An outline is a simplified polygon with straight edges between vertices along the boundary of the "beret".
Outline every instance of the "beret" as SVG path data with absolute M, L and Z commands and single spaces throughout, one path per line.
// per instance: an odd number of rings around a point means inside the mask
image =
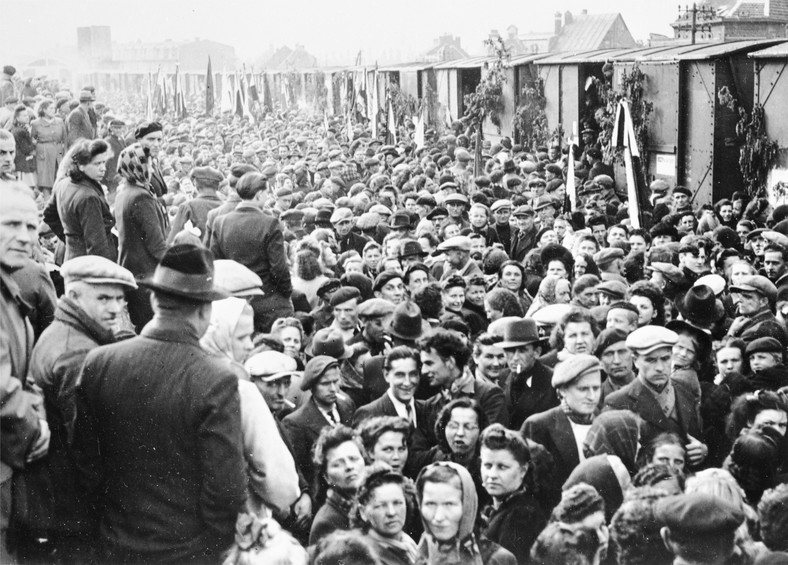
M 770 337 L 762 337 L 753 340 L 746 346 L 746 354 L 748 355 L 759 352 L 765 352 L 782 353 L 783 349 L 781 343 L 776 338 Z
M 759 275 L 749 275 L 741 278 L 739 284 L 729 286 L 732 293 L 744 291 L 751 291 L 756 292 L 767 298 L 771 304 L 775 303 L 777 296 L 777 287 L 766 277 Z
M 523 182 L 521 178 L 517 176 L 513 176 L 515 177 L 508 178 L 506 182 L 506 186 L 507 188 L 511 188 L 519 186 L 523 184 Z
M 245 266 L 233 260 L 220 259 L 214 261 L 214 281 L 216 285 L 226 290 L 234 297 L 243 297 L 257 295 L 263 295 L 262 286 L 262 281 L 257 274 Z
M 361 318 L 372 318 L 383 317 L 393 313 L 395 306 L 390 301 L 378 298 L 372 298 L 363 302 L 358 308 L 358 316 Z
M 317 212 L 314 220 L 316 225 L 330 224 L 330 220 L 332 216 L 332 210 L 329 208 L 320 208 Z
M 602 331 L 597 338 L 594 353 L 598 357 L 602 355 L 607 348 L 617 343 L 625 342 L 627 338 L 627 333 L 621 329 L 615 328 L 609 328 Z
M 469 237 L 460 235 L 451 238 L 439 244 L 438 249 L 440 251 L 455 250 L 470 251 L 472 246 L 471 241 Z
M 136 139 L 140 139 L 151 133 L 162 131 L 163 127 L 161 123 L 155 122 L 144 121 L 135 128 L 134 132 L 134 136 Z
M 200 180 L 210 184 L 217 185 L 223 181 L 224 177 L 220 171 L 208 166 L 201 167 L 196 167 L 191 173 L 191 177 L 196 180 Z
M 501 199 L 496 201 L 492 205 L 490 210 L 494 212 L 501 209 L 511 209 L 512 205 L 511 201 L 507 199 Z
M 491 178 L 485 175 L 482 175 L 475 178 L 473 182 L 477 185 L 475 186 L 482 188 L 490 186 L 492 183 Z
M 123 120 L 117 119 L 115 118 L 110 121 L 110 126 L 115 127 L 121 126 L 119 127 L 125 126 L 125 122 Z
M 401 272 L 394 270 L 387 270 L 378 274 L 374 281 L 373 287 L 373 291 L 379 291 L 380 289 L 391 281 L 397 279 L 397 278 L 402 279 L 403 275 Z
M 73 282 L 84 282 L 90 284 L 107 284 L 118 285 L 134 289 L 138 286 L 132 273 L 114 262 L 101 256 L 91 255 L 85 255 L 68 260 L 61 266 L 60 273 L 66 284 Z
M 270 165 L 268 166 L 263 168 L 263 170 L 261 171 L 263 175 L 269 178 L 276 176 L 277 172 L 277 169 L 275 165 Z
M 678 339 L 678 335 L 674 332 L 661 326 L 648 325 L 641 327 L 629 334 L 626 340 L 626 344 L 629 349 L 640 354 L 647 354 L 657 349 L 667 347 L 671 347 L 677 343 Z
M 687 188 L 682 186 L 678 186 L 674 188 L 673 193 L 676 194 L 682 194 L 691 197 L 691 191 Z
M 330 221 L 332 224 L 348 220 L 352 220 L 353 216 L 353 212 L 348 208 L 337 208 L 330 217 Z
M 249 374 L 253 378 L 258 378 L 264 382 L 270 382 L 288 376 L 299 374 L 296 361 L 288 355 L 277 351 L 264 351 L 254 355 L 247 360 L 244 366 Z
M 319 380 L 328 369 L 339 366 L 339 361 L 335 358 L 325 355 L 318 355 L 310 360 L 307 364 L 304 371 L 303 378 L 300 387 L 302 391 L 310 390 Z
M 535 213 L 532 207 L 527 205 L 517 206 L 512 215 L 516 217 L 521 216 L 533 216 Z
M 327 208 L 333 211 L 336 208 L 333 202 L 327 198 L 323 197 L 318 197 L 320 198 L 315 199 L 312 204 L 314 208 L 318 209 Z
M 623 299 L 626 294 L 628 288 L 626 284 L 617 280 L 609 280 L 601 283 L 596 286 L 597 291 L 607 295 Z
M 425 219 L 431 220 L 435 219 L 439 217 L 444 217 L 448 216 L 448 211 L 444 207 L 440 206 L 430 211 L 427 215 Z
M 585 354 L 578 354 L 567 357 L 567 359 L 558 363 L 554 369 L 551 383 L 554 389 L 566 385 L 583 376 L 595 372 L 599 372 L 601 377 L 601 365 L 599 359 L 593 355 Z
M 742 510 L 720 497 L 704 493 L 692 493 L 658 499 L 654 506 L 654 517 L 660 522 L 669 528 L 671 532 L 690 535 L 701 535 L 728 533 L 733 533 L 745 519 Z
M 616 247 L 608 247 L 610 248 L 605 248 L 594 254 L 593 259 L 598 266 L 604 266 L 619 258 L 623 259 L 625 255 L 623 249 Z
M 371 167 L 380 164 L 380 160 L 375 157 L 371 157 L 367 159 L 366 159 L 364 163 L 365 167 Z
M 340 279 L 332 278 L 323 283 L 318 287 L 317 292 L 317 296 L 321 298 L 328 292 L 335 291 L 341 287 Z
M 419 196 L 416 202 L 417 205 L 436 206 L 436 201 L 432 195 L 426 194 L 428 195 L 423 195 Z
M 361 298 L 360 292 L 357 288 L 348 286 L 340 286 L 332 296 L 330 301 L 330 305 L 332 308 L 338 305 L 349 301 L 355 299 L 357 300 Z

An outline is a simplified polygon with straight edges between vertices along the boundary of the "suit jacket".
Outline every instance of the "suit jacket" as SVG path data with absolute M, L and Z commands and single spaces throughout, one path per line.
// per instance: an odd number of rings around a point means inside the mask
M 657 403 L 653 395 L 646 387 L 640 379 L 638 378 L 605 398 L 605 410 L 616 410 L 625 409 L 637 413 L 645 423 L 641 428 L 641 441 L 644 446 L 660 433 L 665 432 L 677 433 L 686 442 L 688 434 L 701 440 L 702 426 L 700 415 L 700 399 L 687 384 L 675 380 L 671 381 L 675 391 L 675 406 L 678 419 L 678 424 L 666 416 Z
M 473 383 L 474 389 L 473 393 L 469 395 L 463 392 L 459 392 L 451 398 L 470 397 L 477 401 L 487 418 L 487 424 L 499 423 L 506 426 L 509 420 L 503 392 L 498 385 L 474 378 Z M 441 409 L 449 402 L 441 391 L 425 401 L 428 417 L 428 426 L 422 427 L 434 446 L 437 442 L 434 431 L 434 427 Z
M 554 466 L 555 480 L 554 484 L 563 485 L 573 469 L 579 464 L 580 458 L 575 438 L 568 418 L 559 405 L 544 412 L 529 417 L 523 424 L 520 430 L 523 437 L 530 439 L 542 445 L 554 457 Z
M 536 243 L 535 238 L 537 231 L 535 228 L 528 232 L 518 231 L 512 235 L 510 258 L 515 261 L 522 262 L 529 251 L 535 247 Z
M 282 423 L 289 440 L 294 450 L 294 457 L 297 465 L 310 485 L 313 485 L 315 471 L 311 456 L 311 452 L 323 428 L 329 425 L 325 417 L 316 405 L 314 399 L 310 398 L 307 402 L 292 413 L 285 417 Z M 351 400 L 342 394 L 337 399 L 337 407 L 340 417 L 340 423 L 347 426 L 351 426 L 355 410 L 355 406 Z
M 100 525 L 99 534 L 109 551 L 128 556 L 129 561 L 160 562 L 215 561 L 232 542 L 237 513 L 246 499 L 247 478 L 243 451 L 238 380 L 228 366 L 201 349 L 197 329 L 183 324 L 181 320 L 154 318 L 136 338 L 92 350 L 86 357 L 79 386 L 77 419 L 74 431 L 74 450 L 87 494 L 94 500 Z
M 263 289 L 266 294 L 277 292 L 284 297 L 289 298 L 292 290 L 290 272 L 287 262 L 281 225 L 278 220 L 267 214 L 250 202 L 241 202 L 234 211 L 215 219 L 210 248 L 216 259 L 232 259 L 242 264 L 260 276 L 263 283 Z
M 536 360 L 530 372 L 516 375 L 510 374 L 503 387 L 507 407 L 509 414 L 509 429 L 519 429 L 530 416 L 544 412 L 560 404 L 556 394 L 551 384 L 552 370 Z M 530 387 L 526 389 L 526 379 L 532 378 Z
M 66 121 L 67 125 L 67 147 L 72 146 L 77 140 L 83 138 L 89 140 L 95 139 L 95 130 L 91 122 L 88 112 L 79 106 L 72 110 L 69 114 Z

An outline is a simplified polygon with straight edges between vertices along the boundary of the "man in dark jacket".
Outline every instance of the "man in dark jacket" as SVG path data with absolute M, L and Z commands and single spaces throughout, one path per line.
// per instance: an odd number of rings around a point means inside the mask
M 216 259 L 232 259 L 242 264 L 257 274 L 263 282 L 264 296 L 255 297 L 251 302 L 255 315 L 255 330 L 266 333 L 277 318 L 290 316 L 294 311 L 291 299 L 292 287 L 281 225 L 277 219 L 263 211 L 261 206 L 268 196 L 265 177 L 259 173 L 248 173 L 237 183 L 236 190 L 241 200 L 235 210 L 215 219 L 210 247 Z
M 159 167 L 158 157 L 163 139 L 163 126 L 158 122 L 143 121 L 138 125 L 134 131 L 134 138 L 143 146 L 150 157 L 149 169 L 151 173 L 150 182 L 152 191 L 159 200 L 168 192 L 166 183 Z
M 536 246 L 536 236 L 537 230 L 535 224 L 535 211 L 529 206 L 524 205 L 515 209 L 513 215 L 515 219 L 518 229 L 511 237 L 511 246 L 509 254 L 511 259 L 522 263 L 528 252 Z
M 358 251 L 359 255 L 363 254 L 364 247 L 370 240 L 362 235 L 353 231 L 353 212 L 348 208 L 337 208 L 330 217 L 330 221 L 336 233 L 337 239 L 341 253 L 352 250 Z
M 728 332 L 729 336 L 741 338 L 745 343 L 749 343 L 755 339 L 763 337 L 772 337 L 780 341 L 784 349 L 788 346 L 788 334 L 784 325 L 778 321 L 773 313 L 777 298 L 777 287 L 766 277 L 760 275 L 744 276 L 737 285 L 731 285 L 730 290 L 737 316 L 733 321 Z
M 30 377 L 42 390 L 52 437 L 49 454 L 45 462 L 47 476 L 57 488 L 49 533 L 50 542 L 65 561 L 81 562 L 90 560 L 90 549 L 93 545 L 94 518 L 78 485 L 78 475 L 71 447 L 77 408 L 75 395 L 81 368 L 88 353 L 100 346 L 116 342 L 114 334 L 119 327 L 119 319 L 125 301 L 124 290 L 137 287 L 132 273 L 109 260 L 98 256 L 83 256 L 64 262 L 60 272 L 64 279 L 66 294 L 58 304 L 54 321 L 42 334 L 33 351 L 30 366 Z
M 191 173 L 191 177 L 194 182 L 197 193 L 196 197 L 179 205 L 177 213 L 171 225 L 171 228 L 167 243 L 171 244 L 175 237 L 185 226 L 186 222 L 191 222 L 193 227 L 198 229 L 200 238 L 205 234 L 208 214 L 212 210 L 222 205 L 222 201 L 218 196 L 217 191 L 224 178 L 221 172 L 209 166 L 195 168 Z
M 125 125 L 124 121 L 117 119 L 112 119 L 109 124 L 110 130 L 110 134 L 103 139 L 109 144 L 112 151 L 112 157 L 108 160 L 104 179 L 108 192 L 108 200 L 111 205 L 114 203 L 114 197 L 120 180 L 120 176 L 117 171 L 117 167 L 118 159 L 122 150 L 126 147 L 126 143 L 121 134 L 122 129 Z
M 79 96 L 79 105 L 69 113 L 66 123 L 67 127 L 67 139 L 66 146 L 71 147 L 77 140 L 82 139 L 91 140 L 96 137 L 96 132 L 91 122 L 89 113 L 96 98 L 90 91 L 82 90 Z
M 237 377 L 229 367 L 200 348 L 199 340 L 210 324 L 212 302 L 228 295 L 213 286 L 213 261 L 208 250 L 191 244 L 170 247 L 152 276 L 141 283 L 151 287 L 155 316 L 139 337 L 93 350 L 86 357 L 77 394 L 79 408 L 74 433 L 74 448 L 86 494 L 91 498 L 99 524 L 98 534 L 104 550 L 103 562 L 215 563 L 232 542 L 236 517 L 246 498 L 247 480 L 241 435 L 240 402 Z

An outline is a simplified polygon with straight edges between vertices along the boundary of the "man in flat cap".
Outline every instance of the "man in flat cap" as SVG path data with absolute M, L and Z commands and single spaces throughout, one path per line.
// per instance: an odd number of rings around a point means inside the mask
M 203 350 L 198 342 L 211 323 L 212 301 L 229 296 L 214 285 L 213 258 L 207 249 L 192 245 L 176 245 L 168 249 L 152 276 L 138 283 L 150 287 L 155 316 L 138 337 L 89 351 L 83 366 L 77 393 L 80 408 L 76 417 L 73 448 L 78 458 L 81 481 L 99 524 L 98 535 L 104 554 L 97 560 L 107 562 L 184 562 L 205 560 L 209 556 L 217 557 L 232 544 L 237 513 L 246 499 L 247 481 L 242 441 L 238 379 L 229 366 Z
M 309 484 L 313 484 L 316 471 L 310 454 L 323 428 L 327 426 L 335 427 L 339 425 L 351 426 L 356 407 L 351 399 L 340 391 L 341 376 L 339 360 L 326 355 L 318 355 L 310 360 L 305 367 L 300 389 L 311 393 L 311 398 L 295 411 L 284 418 L 282 424 L 294 450 L 294 456 L 296 463 Z
M 600 277 L 603 282 L 615 280 L 619 281 L 626 282 L 622 275 L 624 268 L 624 258 L 625 254 L 622 248 L 616 247 L 607 247 L 598 252 L 594 256 L 594 260 L 599 268 L 600 272 Z
M 661 534 L 666 547 L 674 554 L 674 565 L 726 565 L 732 562 L 736 549 L 736 531 L 744 521 L 744 512 L 731 503 L 720 497 L 704 493 L 689 493 L 660 499 L 655 502 L 653 511 L 655 520 L 662 525 Z
M 513 234 L 509 254 L 510 258 L 515 261 L 522 262 L 526 256 L 536 245 L 536 235 L 538 231 L 535 224 L 535 213 L 531 206 L 524 205 L 516 208 L 513 213 L 515 224 L 517 231 Z
M 483 273 L 477 263 L 471 259 L 470 255 L 472 246 L 471 241 L 467 236 L 455 236 L 443 242 L 438 246 L 438 250 L 444 252 L 446 256 L 446 260 L 442 263 L 437 263 L 433 268 L 432 275 L 437 280 L 442 281 L 454 275 L 458 275 L 466 279 L 466 280 L 474 276 L 483 276 Z
M 386 330 L 386 325 L 394 310 L 396 304 L 381 298 L 373 298 L 365 301 L 358 306 L 357 311 L 362 327 L 361 331 L 350 339 L 347 343 L 350 346 L 361 343 L 365 346 L 371 356 L 379 355 L 385 352 L 387 343 L 390 347 L 390 339 L 387 339 Z
M 351 250 L 355 250 L 360 255 L 362 254 L 365 246 L 370 240 L 362 235 L 352 231 L 354 223 L 353 211 L 348 208 L 340 207 L 333 212 L 330 218 L 331 224 L 335 231 L 339 248 L 341 253 Z
M 65 295 L 61 298 L 55 313 L 55 320 L 42 334 L 33 350 L 30 366 L 30 377 L 41 389 L 44 395 L 47 416 L 53 438 L 46 465 L 51 481 L 59 485 L 48 537 L 54 549 L 68 561 L 78 562 L 90 560 L 94 521 L 83 493 L 77 486 L 77 463 L 71 446 L 77 410 L 75 394 L 82 365 L 88 353 L 100 346 L 115 342 L 122 327 L 121 320 L 125 303 L 124 290 L 138 288 L 131 272 L 104 257 L 88 255 L 65 261 L 60 271 L 65 283 Z
M 661 326 L 644 326 L 629 334 L 625 343 L 632 353 L 635 367 L 638 372 L 637 378 L 605 398 L 604 405 L 606 410 L 631 410 L 640 416 L 643 421 L 641 428 L 641 438 L 644 445 L 663 432 L 674 433 L 682 437 L 690 466 L 695 467 L 702 463 L 708 453 L 708 447 L 698 439 L 702 433 L 700 417 L 700 399 L 689 385 L 682 381 L 671 379 L 673 347 L 678 341 L 678 334 Z
M 740 338 L 748 343 L 760 337 L 772 337 L 778 340 L 784 348 L 788 347 L 788 335 L 783 324 L 776 319 L 774 312 L 777 299 L 777 287 L 766 277 L 759 275 L 750 275 L 741 278 L 738 284 L 731 285 L 730 292 L 736 311 L 737 316 L 733 321 L 728 331 L 728 336 Z
M 95 98 L 94 94 L 86 90 L 82 90 L 79 96 L 79 104 L 75 109 L 70 112 L 66 121 L 67 133 L 66 148 L 71 147 L 77 140 L 82 139 L 93 140 L 96 136 L 96 131 L 91 122 L 89 111 L 92 109 Z
M 171 244 L 175 237 L 185 226 L 190 221 L 193 227 L 199 230 L 198 238 L 205 234 L 208 214 L 212 210 L 219 207 L 223 202 L 218 195 L 218 191 L 221 184 L 225 179 L 221 172 L 209 166 L 193 168 L 191 176 L 197 191 L 196 197 L 179 205 L 175 218 L 172 222 L 167 244 Z

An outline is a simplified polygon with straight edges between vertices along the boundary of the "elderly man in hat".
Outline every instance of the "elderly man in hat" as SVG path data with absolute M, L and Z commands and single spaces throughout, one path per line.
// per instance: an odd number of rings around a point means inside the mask
M 341 378 L 339 361 L 333 357 L 325 355 L 317 355 L 306 364 L 300 390 L 311 392 L 311 398 L 295 411 L 283 419 L 283 426 L 294 450 L 295 461 L 309 484 L 313 484 L 315 470 L 311 456 L 312 449 L 318 438 L 322 429 L 327 426 L 335 427 L 341 425 L 351 426 L 356 407 L 351 399 L 342 393 L 340 389 Z
M 330 222 L 336 234 L 340 252 L 345 252 L 350 250 L 354 250 L 362 255 L 365 245 L 370 241 L 363 235 L 353 232 L 354 220 L 353 212 L 348 208 L 337 208 L 332 214 L 330 218 Z
M 449 219 L 458 225 L 462 231 L 462 229 L 466 229 L 471 227 L 467 215 L 469 204 L 468 198 L 464 194 L 456 193 L 448 194 L 444 199 L 443 204 L 447 211 L 448 211 Z M 445 186 L 455 183 L 444 183 Z
M 494 219 L 492 227 L 497 237 L 499 242 L 503 245 L 503 249 L 508 253 L 511 248 L 514 232 L 510 223 L 510 218 L 512 211 L 512 202 L 507 199 L 499 199 L 492 203 L 490 210 Z
M 471 356 L 471 347 L 465 338 L 456 332 L 439 328 L 422 338 L 418 343 L 422 363 L 421 372 L 427 384 L 439 388 L 439 392 L 426 401 L 428 420 L 426 430 L 430 431 L 431 439 L 435 441 L 434 426 L 441 408 L 455 398 L 469 397 L 475 399 L 487 416 L 489 423 L 507 424 L 509 420 L 504 394 L 500 387 L 492 383 L 476 379 L 467 366 Z
M 516 208 L 513 213 L 517 230 L 512 236 L 511 246 L 509 253 L 510 258 L 515 261 L 522 262 L 526 256 L 536 245 L 536 235 L 538 231 L 535 224 L 535 213 L 531 206 L 524 205 Z
M 733 562 L 736 552 L 736 534 L 739 527 L 744 522 L 745 516 L 742 510 L 719 496 L 703 493 L 690 493 L 660 499 L 655 502 L 653 509 L 654 518 L 662 527 L 660 532 L 665 545 L 674 555 L 674 565 L 726 565 Z
M 357 309 L 358 317 L 362 326 L 362 330 L 347 342 L 350 347 L 356 344 L 362 344 L 371 356 L 383 354 L 390 346 L 390 339 L 385 332 L 388 321 L 395 309 L 395 304 L 388 300 L 381 298 L 372 298 L 361 303 Z
M 95 100 L 94 94 L 86 90 L 82 90 L 79 96 L 79 104 L 75 109 L 71 111 L 66 120 L 67 130 L 67 135 L 66 146 L 71 147 L 77 140 L 82 139 L 93 140 L 96 136 L 96 131 L 91 121 L 89 113 Z
M 641 442 L 645 445 L 662 432 L 675 433 L 682 438 L 690 465 L 696 467 L 704 461 L 709 449 L 698 439 L 702 431 L 699 412 L 700 400 L 688 384 L 671 379 L 673 348 L 679 338 L 675 332 L 660 326 L 644 326 L 629 334 L 625 343 L 632 353 L 638 376 L 632 382 L 607 396 L 604 401 L 605 410 L 631 410 L 640 416 L 643 421 L 641 428 Z
M 775 318 L 774 310 L 777 298 L 777 287 L 766 277 L 759 275 L 751 275 L 740 278 L 739 283 L 730 287 L 730 292 L 737 316 L 733 321 L 728 331 L 728 336 L 740 338 L 747 343 L 761 337 L 772 337 L 778 340 L 784 348 L 788 347 L 788 334 L 783 324 Z
M 255 327 L 257 331 L 266 333 L 277 318 L 286 317 L 293 313 L 293 305 L 291 300 L 292 286 L 289 267 L 287 263 L 283 232 L 280 222 L 259 207 L 267 198 L 269 192 L 265 178 L 259 173 L 246 173 L 237 183 L 236 190 L 241 200 L 233 211 L 215 218 L 211 237 L 210 248 L 216 259 L 232 259 L 246 266 L 258 275 L 263 283 L 264 296 L 255 297 L 251 303 L 255 313 Z
M 466 279 L 475 276 L 483 276 L 483 272 L 477 263 L 471 259 L 470 255 L 472 246 L 470 238 L 461 235 L 450 238 L 439 245 L 437 250 L 445 253 L 446 259 L 443 263 L 438 263 L 433 267 L 432 274 L 435 279 L 441 281 L 445 280 L 454 275 L 458 275 Z
M 80 408 L 74 428 L 74 448 L 78 458 L 82 484 L 86 485 L 85 495 L 93 503 L 106 562 L 182 562 L 203 560 L 210 556 L 218 557 L 232 542 L 237 513 L 245 499 L 247 482 L 242 442 L 238 380 L 230 368 L 200 348 L 199 340 L 210 324 L 213 301 L 228 296 L 213 284 L 213 259 L 207 249 L 191 245 L 177 245 L 169 248 L 152 276 L 139 282 L 151 289 L 155 316 L 139 337 L 92 350 L 85 359 L 77 393 Z
M 162 198 L 167 192 L 167 185 L 160 169 L 158 160 L 163 138 L 163 127 L 161 123 L 157 122 L 143 121 L 134 129 L 134 137 L 140 145 L 144 148 L 146 153 L 150 158 L 148 166 L 150 170 L 150 183 L 152 191 L 157 198 Z
M 176 215 L 171 225 L 170 232 L 168 238 L 168 244 L 172 244 L 175 237 L 190 221 L 192 227 L 199 230 L 198 237 L 206 233 L 207 216 L 210 211 L 221 206 L 222 202 L 218 195 L 219 187 L 225 179 L 221 172 L 209 166 L 195 168 L 191 173 L 191 177 L 194 182 L 197 193 L 196 197 L 179 205 Z
M 75 394 L 83 362 L 88 353 L 100 346 L 114 343 L 120 330 L 125 301 L 124 290 L 138 288 L 132 273 L 106 258 L 88 255 L 72 259 L 63 264 L 60 272 L 64 279 L 65 293 L 58 305 L 53 323 L 44 331 L 33 350 L 29 376 L 43 391 L 48 420 L 53 437 L 47 465 L 51 480 L 59 485 L 48 537 L 64 560 L 78 562 L 89 559 L 94 525 L 90 509 L 81 490 L 77 488 L 77 464 L 71 447 L 77 410 Z
M 557 405 L 559 401 L 551 384 L 552 370 L 538 360 L 542 352 L 542 339 L 539 335 L 536 323 L 533 319 L 510 321 L 504 328 L 504 338 L 497 346 L 504 350 L 509 371 L 509 376 L 503 388 L 509 418 L 508 427 L 518 430 L 525 420 L 534 414 L 543 412 Z

